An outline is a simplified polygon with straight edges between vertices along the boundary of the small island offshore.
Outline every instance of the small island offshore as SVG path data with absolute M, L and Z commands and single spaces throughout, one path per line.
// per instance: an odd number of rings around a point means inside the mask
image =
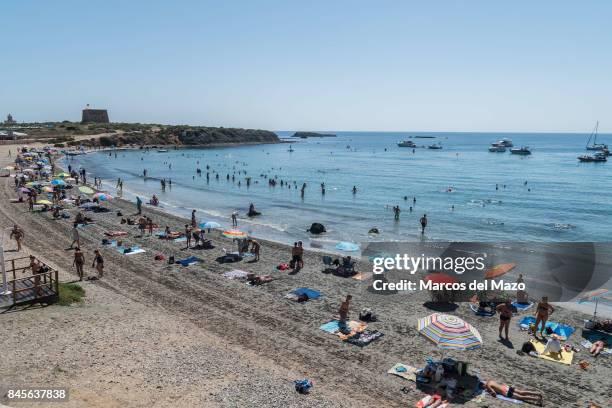
M 292 137 L 301 138 L 305 139 L 311 137 L 309 138 L 317 137 L 321 138 L 328 137 L 334 137 L 338 136 L 336 134 L 326 133 L 311 132 L 301 131 L 296 131 L 292 136 Z

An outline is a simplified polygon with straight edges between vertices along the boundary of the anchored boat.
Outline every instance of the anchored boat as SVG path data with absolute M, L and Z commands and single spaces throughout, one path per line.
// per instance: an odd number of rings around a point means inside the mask
M 520 148 L 514 148 L 510 150 L 511 154 L 524 155 L 529 155 L 531 154 L 531 150 L 528 147 L 524 146 Z

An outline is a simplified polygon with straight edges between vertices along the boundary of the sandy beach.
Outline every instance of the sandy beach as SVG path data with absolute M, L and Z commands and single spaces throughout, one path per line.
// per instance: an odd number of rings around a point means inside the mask
M 410 295 L 384 296 L 368 291 L 368 283 L 322 273 L 321 253 L 305 252 L 305 267 L 295 275 L 276 270 L 276 266 L 291 259 L 291 247 L 263 240 L 260 261 L 218 264 L 223 248 L 234 250 L 235 245 L 215 231 L 210 236 L 215 249 L 183 249 L 184 243 L 162 240 L 148 234 L 141 238 L 136 226 L 120 225 L 117 209 L 126 216 L 135 214 L 135 204 L 116 199 L 106 205 L 111 212 L 90 214 L 96 223 L 80 230 L 88 275 L 96 274 L 91 265 L 94 249 L 100 248 L 105 261 L 105 275 L 101 280 L 81 283 L 87 294 L 84 305 L 19 308 L 0 315 L 3 361 L 0 365 L 0 388 L 26 385 L 69 387 L 70 402 L 48 406 L 71 406 L 133 407 L 144 406 L 269 407 L 389 407 L 412 406 L 424 395 L 412 382 L 385 373 L 397 362 L 422 367 L 429 356 L 435 359 L 450 357 L 469 362 L 469 370 L 486 379 L 494 379 L 523 388 L 542 390 L 546 407 L 584 407 L 591 402 L 608 407 L 612 400 L 612 359 L 608 355 L 595 360 L 583 351 L 574 359 L 591 362 L 588 370 L 517 355 L 516 350 L 530 337 L 512 322 L 510 334 L 513 349 L 497 341 L 498 318 L 477 318 L 464 303 L 453 313 L 479 329 L 485 346 L 473 351 L 440 350 L 416 331 L 416 320 L 432 312 L 422 305 L 430 298 L 424 293 Z M 0 224 L 4 230 L 16 223 L 25 231 L 25 249 L 21 253 L 11 252 L 15 244 L 5 236 L 6 259 L 31 253 L 60 270 L 60 281 L 73 281 L 77 278 L 72 266 L 71 220 L 54 220 L 49 213 L 28 213 L 26 204 L 8 201 L 16 197 L 12 178 L 0 178 Z M 336 315 L 340 303 L 346 294 L 353 294 L 350 317 L 356 320 L 359 309 L 373 307 L 380 319 L 368 327 L 384 332 L 383 338 L 361 349 L 320 330 L 319 326 Z M 107 230 L 127 231 L 123 241 L 142 247 L 147 252 L 128 256 L 100 244 Z M 234 269 L 274 276 L 272 283 L 254 287 L 224 278 L 223 273 Z M 180 231 L 188 221 L 145 206 L 143 212 L 159 225 Z M 288 301 L 284 296 L 299 286 L 319 290 L 324 297 L 301 304 Z M 579 328 L 588 315 L 558 308 L 553 318 Z M 153 259 L 159 253 L 181 259 L 192 255 L 203 259 L 202 263 L 184 267 Z M 300 395 L 294 391 L 293 379 L 309 378 L 315 383 L 310 395 Z M 504 407 L 513 405 L 488 397 L 481 401 L 468 401 L 464 406 Z M 9 164 L 8 149 L 15 151 L 16 146 L 0 146 L 0 166 Z M 357 270 L 369 272 L 365 263 L 358 263 Z M 12 404 L 16 406 L 46 406 L 42 404 Z M 73 217 L 79 209 L 67 209 Z

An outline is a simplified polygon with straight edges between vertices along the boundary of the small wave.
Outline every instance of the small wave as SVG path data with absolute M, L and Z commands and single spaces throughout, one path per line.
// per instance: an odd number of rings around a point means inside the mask
M 577 227 L 575 225 L 567 223 L 555 223 L 547 225 L 553 230 L 559 231 L 570 230 L 574 229 Z
M 503 221 L 495 219 L 489 218 L 485 219 L 483 219 L 483 223 L 487 225 L 496 226 L 501 226 L 506 224 Z

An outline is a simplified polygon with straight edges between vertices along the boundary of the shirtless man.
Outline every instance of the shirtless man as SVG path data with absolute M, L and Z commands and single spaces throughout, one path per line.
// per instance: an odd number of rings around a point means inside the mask
M 541 392 L 523 390 L 510 386 L 506 384 L 502 384 L 492 380 L 488 380 L 483 384 L 486 391 L 490 393 L 495 398 L 498 394 L 505 397 L 541 405 L 542 405 L 543 396 Z
M 83 274 L 84 276 L 83 268 L 84 262 L 85 264 L 84 256 L 79 247 L 77 246 L 74 253 L 74 259 L 73 264 L 76 268 L 76 271 L 79 277 L 79 281 L 83 281 Z

